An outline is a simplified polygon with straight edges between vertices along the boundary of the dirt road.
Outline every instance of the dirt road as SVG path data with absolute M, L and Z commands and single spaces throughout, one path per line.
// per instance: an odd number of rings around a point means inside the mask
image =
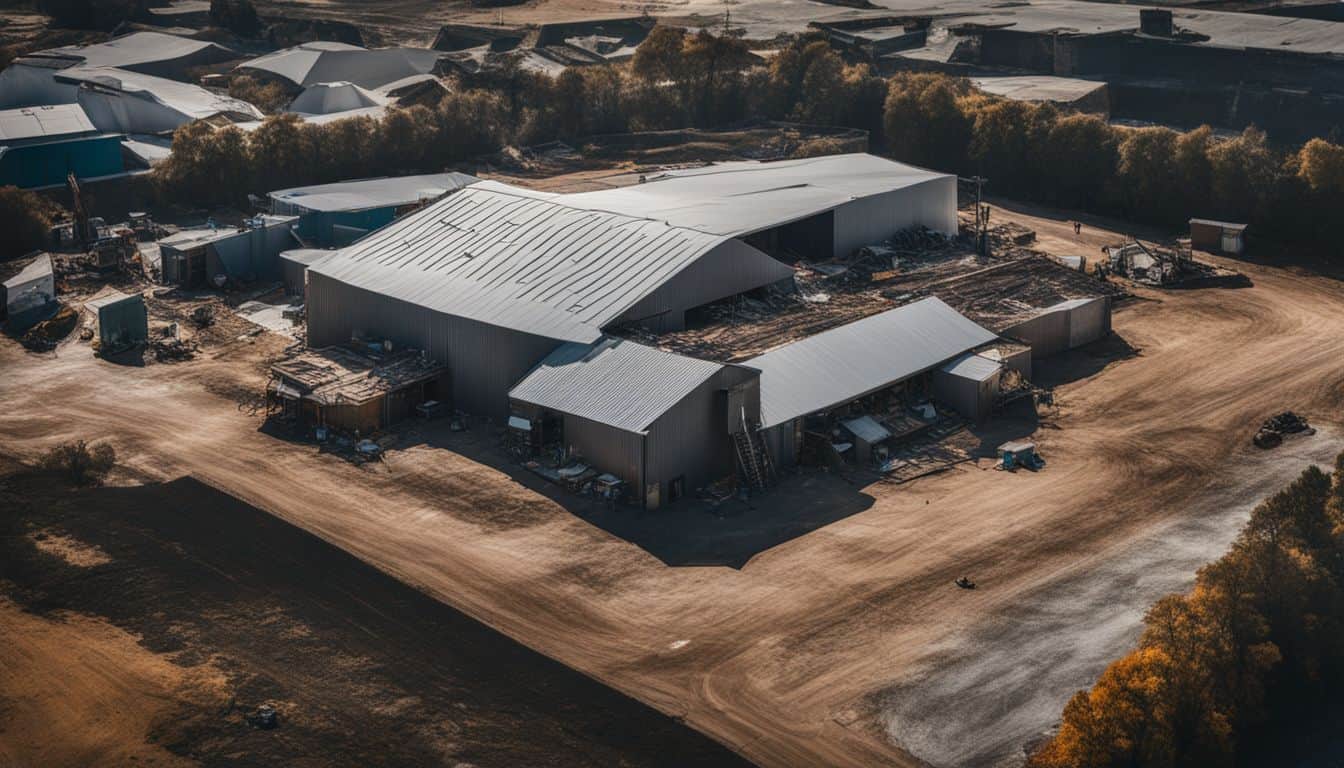
M 1218 539 L 1204 525 L 1170 526 L 1209 515 L 1210 488 L 1259 488 L 1283 468 L 1242 462 L 1253 426 L 1277 409 L 1293 408 L 1325 426 L 1339 421 L 1344 364 L 1344 291 L 1338 281 L 1266 266 L 1248 266 L 1252 288 L 1162 292 L 1144 291 L 1115 314 L 1116 341 L 1038 366 L 1038 378 L 1054 385 L 1059 406 L 1034 434 L 1050 463 L 1044 473 L 1005 474 L 974 465 L 900 486 L 853 487 L 831 478 L 832 505 L 851 513 L 756 554 L 742 567 L 673 567 L 571 511 L 529 482 L 477 461 L 492 438 L 427 435 L 376 470 L 360 469 L 265 433 L 224 394 L 256 391 L 261 384 L 246 349 L 190 364 L 124 369 L 93 360 L 80 346 L 63 348 L 55 358 L 36 358 L 0 344 L 0 396 L 8 404 L 0 439 L 27 456 L 70 437 L 110 438 L 134 470 L 159 479 L 190 473 L 302 527 L 555 659 L 676 716 L 762 765 L 913 765 L 921 760 L 897 746 L 901 741 L 937 763 L 958 757 L 937 744 L 984 744 L 990 753 L 1040 730 L 1038 721 L 1010 724 L 985 740 L 977 729 L 999 719 L 982 707 L 958 730 L 934 734 L 926 751 L 915 739 L 920 697 L 955 688 L 955 680 L 939 683 L 937 662 L 971 641 L 987 647 L 1020 639 L 1003 632 L 1005 617 L 1037 611 L 1081 572 L 1103 573 L 1158 531 Z M 1057 619 L 1076 629 L 1032 648 L 1041 661 L 1004 685 L 1049 687 L 1053 697 L 1100 670 L 1102 652 L 1087 656 L 1065 680 L 1036 681 L 1028 671 L 1071 657 L 1089 601 L 1109 601 L 1119 587 L 1077 593 L 1078 610 Z M 1110 636 L 1123 638 L 1138 617 L 1130 610 L 1107 620 Z M 961 573 L 972 573 L 983 588 L 965 594 L 950 584 Z M 763 502 L 783 510 L 795 504 L 791 486 Z M 723 526 L 726 537 L 752 519 L 695 522 Z M 1187 571 L 1205 550 L 1171 567 Z

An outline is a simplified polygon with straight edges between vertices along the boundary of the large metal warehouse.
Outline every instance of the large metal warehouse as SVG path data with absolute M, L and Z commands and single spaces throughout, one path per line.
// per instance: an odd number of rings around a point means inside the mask
M 956 230 L 955 179 L 866 155 L 839 156 L 773 163 L 730 163 L 653 179 L 637 186 L 580 194 L 548 194 L 487 181 L 478 183 L 397 221 L 312 266 L 308 272 L 309 341 L 314 347 L 341 344 L 356 336 L 422 349 L 449 367 L 455 408 L 503 420 L 508 412 L 508 391 L 561 343 L 593 344 L 612 326 L 638 324 L 661 331 L 683 327 L 686 310 L 792 278 L 793 268 L 751 242 L 803 242 L 787 232 L 801 221 L 804 231 L 816 235 L 815 258 L 880 240 L 907 226 L 920 225 L 950 233 Z
M 831 411 L 865 396 L 896 386 L 998 338 L 994 333 L 969 320 L 933 296 L 776 348 L 744 363 L 761 371 L 762 428 L 772 457 L 781 465 L 795 463 L 800 448 L 804 419 L 811 414 Z
M 695 489 L 734 475 L 736 470 L 733 437 L 759 421 L 759 372 L 742 366 L 726 365 L 677 355 L 626 340 L 607 337 L 594 344 L 564 344 L 549 355 L 509 393 L 514 415 L 510 423 L 526 430 L 535 449 L 558 443 L 569 456 L 579 457 L 633 485 L 642 505 L 650 509 L 677 500 Z

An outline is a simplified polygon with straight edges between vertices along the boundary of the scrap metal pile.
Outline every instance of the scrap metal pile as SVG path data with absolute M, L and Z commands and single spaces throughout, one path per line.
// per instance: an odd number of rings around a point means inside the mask
M 1266 420 L 1253 438 L 1253 445 L 1263 449 L 1273 448 L 1281 444 L 1285 435 L 1299 433 L 1314 434 L 1315 430 L 1310 427 L 1306 418 L 1291 411 L 1285 411 Z

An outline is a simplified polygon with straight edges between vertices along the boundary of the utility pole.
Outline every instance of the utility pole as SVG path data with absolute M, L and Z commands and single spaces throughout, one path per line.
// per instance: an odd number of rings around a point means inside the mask
M 988 238 L 989 210 L 982 202 L 983 197 L 982 193 L 983 187 L 988 181 L 988 179 L 978 175 L 968 180 L 975 184 L 975 193 L 976 226 L 975 235 L 977 252 L 983 257 L 989 257 Z

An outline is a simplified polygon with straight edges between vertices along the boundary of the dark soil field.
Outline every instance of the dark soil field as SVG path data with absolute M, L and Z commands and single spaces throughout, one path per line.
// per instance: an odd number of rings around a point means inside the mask
M 700 733 L 530 650 L 295 527 L 191 478 L 156 484 L 71 491 L 57 481 L 7 460 L 0 467 L 0 621 L 0 668 L 0 766 L 171 764 L 182 758 L 203 765 L 256 766 L 302 765 L 643 766 L 740 765 L 744 762 Z M 245 721 L 263 703 L 279 710 L 279 727 L 261 731 Z M 142 730 L 144 745 L 127 744 Z

